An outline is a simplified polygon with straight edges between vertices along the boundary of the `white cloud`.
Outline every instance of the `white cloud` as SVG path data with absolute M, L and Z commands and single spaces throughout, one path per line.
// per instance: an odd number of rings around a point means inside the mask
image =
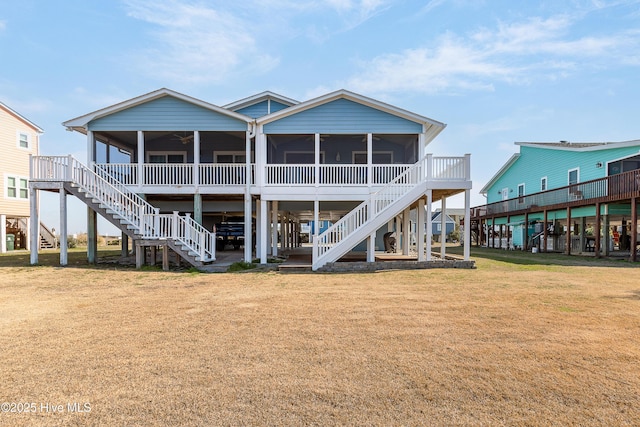
M 6 29 L 6 20 L 0 20 L 0 31 L 2 31 Z
M 640 33 L 636 31 L 621 31 L 611 35 L 569 38 L 568 33 L 573 21 L 568 16 L 558 16 L 547 19 L 534 18 L 518 23 L 499 23 L 495 29 L 483 28 L 465 36 L 448 33 L 438 39 L 433 46 L 419 47 L 398 52 L 381 55 L 361 64 L 362 72 L 348 80 L 348 86 L 366 93 L 417 91 L 422 93 L 453 92 L 472 90 L 493 90 L 495 83 L 525 84 L 538 79 L 557 79 L 566 77 L 580 68 L 595 67 L 608 67 L 614 64 L 638 64 L 640 57 L 628 52 L 638 52 L 640 47 Z
M 261 52 L 257 45 L 256 38 L 250 31 L 252 24 L 229 12 L 198 4 L 185 3 L 178 0 L 126 0 L 129 16 L 150 23 L 157 29 L 151 34 L 156 43 L 157 47 L 145 49 L 136 53 L 138 65 L 151 75 L 159 79 L 192 83 L 216 83 L 224 81 L 231 75 L 238 72 L 247 73 L 261 73 L 269 70 L 277 64 L 278 60 L 274 57 Z

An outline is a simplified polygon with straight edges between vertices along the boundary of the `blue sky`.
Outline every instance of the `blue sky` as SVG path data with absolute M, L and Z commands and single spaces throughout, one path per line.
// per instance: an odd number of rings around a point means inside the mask
M 241 2 L 206 0 L 123 0 L 101 1 L 0 0 L 0 100 L 45 129 L 41 142 L 42 154 L 72 154 L 86 160 L 84 136 L 67 132 L 59 123 L 164 86 L 220 106 L 268 89 L 299 101 L 342 88 L 394 104 L 449 125 L 427 149 L 435 155 L 472 155 L 473 206 L 485 202 L 478 192 L 517 148 L 513 141 L 620 141 L 640 138 L 640 0 L 444 0 L 418 1 L 364 0 L 245 0 Z M 57 222 L 57 206 L 43 200 L 43 220 Z M 70 232 L 83 231 L 83 217 L 70 222 Z M 461 200 L 447 204 L 462 207 Z

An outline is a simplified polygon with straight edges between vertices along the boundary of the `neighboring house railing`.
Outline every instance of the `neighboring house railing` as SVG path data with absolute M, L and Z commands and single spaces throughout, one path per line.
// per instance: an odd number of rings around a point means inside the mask
M 492 216 L 519 211 L 524 211 L 538 208 L 571 204 L 583 204 L 601 202 L 609 202 L 627 199 L 633 197 L 640 197 L 640 171 L 636 170 L 559 188 L 497 202 L 473 208 L 472 217 Z

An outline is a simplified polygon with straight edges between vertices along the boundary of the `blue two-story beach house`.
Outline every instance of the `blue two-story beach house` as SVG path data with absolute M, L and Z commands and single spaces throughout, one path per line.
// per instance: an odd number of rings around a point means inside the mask
M 375 250 L 382 250 L 384 233 L 391 227 L 398 230 L 431 230 L 431 226 L 414 228 L 407 224 L 414 209 L 419 223 L 430 223 L 431 204 L 463 192 L 469 213 L 470 157 L 435 157 L 426 150 L 429 143 L 446 127 L 443 123 L 343 89 L 301 103 L 267 91 L 221 107 L 165 88 L 63 122 L 67 129 L 86 135 L 88 157 L 85 164 L 69 156 L 39 156 L 32 158 L 31 191 L 56 191 L 61 193 L 61 218 L 66 218 L 66 194 L 73 194 L 89 205 L 89 260 L 95 260 L 96 214 L 100 214 L 120 228 L 139 248 L 161 246 L 172 250 L 194 265 L 215 262 L 217 230 L 231 218 L 242 221 L 244 259 L 267 263 L 267 257 L 297 245 L 301 222 L 331 221 L 331 227 L 312 236 L 314 271 L 359 247 L 366 251 L 368 261 L 373 261 Z M 430 238 L 422 234 L 402 240 L 416 242 L 417 260 L 431 260 Z M 36 197 L 31 212 L 37 214 Z M 32 253 L 32 262 L 37 262 L 37 251 Z

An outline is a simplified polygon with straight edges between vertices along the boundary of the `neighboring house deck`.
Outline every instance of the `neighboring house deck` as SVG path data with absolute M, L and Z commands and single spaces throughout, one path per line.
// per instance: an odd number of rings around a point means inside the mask
M 29 216 L 30 212 L 30 197 L 28 184 L 29 180 L 29 156 L 38 154 L 39 138 L 44 131 L 32 122 L 8 106 L 0 102 L 0 245 L 0 253 L 4 253 L 12 246 L 16 249 L 28 249 L 30 240 Z M 7 240 L 7 235 L 12 238 Z M 43 234 L 47 235 L 43 229 Z
M 513 156 L 482 190 L 490 203 L 472 209 L 472 228 L 477 243 L 489 247 L 574 253 L 593 253 L 597 256 L 618 254 L 636 261 L 638 238 L 637 205 L 640 194 L 640 141 L 625 141 L 614 143 L 521 143 L 521 152 Z M 525 191 L 532 188 L 541 191 Z
M 390 229 L 425 230 L 409 226 L 412 216 L 424 224 L 432 222 L 426 211 L 435 202 L 465 191 L 469 212 L 470 156 L 434 157 L 425 148 L 446 127 L 442 123 L 348 91 L 337 91 L 302 103 L 267 91 L 221 107 L 166 89 L 162 89 L 68 121 L 64 125 L 87 136 L 88 165 L 69 157 L 41 156 L 33 159 L 32 188 L 77 195 L 90 206 L 89 234 L 95 233 L 95 211 L 106 217 L 141 247 L 159 239 L 194 265 L 215 261 L 216 227 L 229 218 L 244 218 L 244 259 L 267 263 L 267 257 L 299 244 L 300 223 L 330 221 L 333 226 L 312 236 L 314 270 L 354 250 L 366 251 L 371 262 L 375 251 L 383 248 L 383 234 Z M 417 260 L 431 260 L 429 241 L 422 231 L 420 236 L 406 237 L 404 242 L 417 241 Z M 402 249 L 409 253 L 409 244 Z

